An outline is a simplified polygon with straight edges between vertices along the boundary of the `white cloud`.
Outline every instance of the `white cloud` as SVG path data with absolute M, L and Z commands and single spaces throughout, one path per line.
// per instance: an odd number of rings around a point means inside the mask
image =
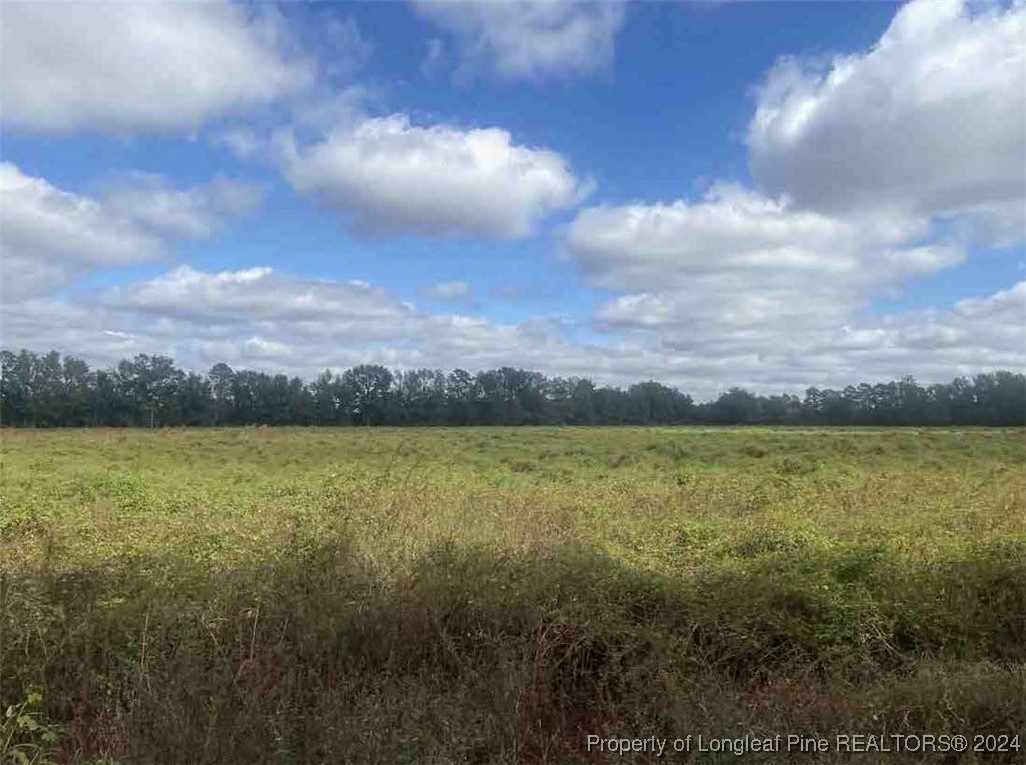
M 120 264 L 135 260 L 140 252 L 151 253 L 156 249 L 153 242 L 141 236 L 123 220 L 109 215 L 100 202 L 57 189 L 44 179 L 26 175 L 14 164 L 4 161 L 0 166 L 0 191 L 4 195 L 0 214 L 4 215 L 2 229 L 5 247 L 15 249 L 77 252 L 86 262 Z M 40 234 L 46 235 L 46 241 L 36 241 Z
M 316 197 L 327 206 L 344 214 L 357 232 L 368 236 L 403 233 L 431 236 L 478 236 L 500 239 L 518 238 L 530 234 L 539 218 L 576 203 L 585 191 L 563 158 L 556 152 L 515 145 L 508 131 L 496 128 L 463 130 L 449 125 L 413 127 L 406 116 L 395 115 L 385 118 L 374 118 L 329 133 L 323 141 L 307 147 L 298 146 L 292 136 L 279 136 L 279 160 L 283 174 L 298 192 Z
M 700 202 L 590 208 L 581 212 L 568 230 L 567 247 L 589 282 L 620 294 L 598 308 L 595 320 L 601 329 L 626 334 L 641 345 L 695 369 L 721 364 L 723 377 L 762 387 L 778 381 L 790 383 L 863 379 L 875 367 L 902 375 L 925 367 L 925 347 L 915 352 L 914 317 L 907 317 L 908 325 L 889 325 L 878 330 L 855 318 L 881 290 L 895 288 L 911 277 L 929 274 L 959 263 L 964 255 L 957 246 L 914 242 L 925 230 L 904 220 L 871 219 L 849 220 L 793 207 L 735 187 L 719 185 Z M 959 335 L 960 369 L 977 349 L 983 364 L 986 354 L 968 335 Z M 1001 340 L 1001 331 L 977 328 L 994 339 L 1003 359 L 1012 358 L 1015 346 Z M 909 357 L 890 364 L 903 348 Z M 960 314 L 950 320 L 967 327 Z M 917 319 L 927 323 L 935 320 L 925 314 Z
M 367 324 L 358 331 L 374 335 L 376 322 L 387 324 L 410 316 L 411 309 L 383 292 L 359 281 L 343 282 L 304 280 L 281 273 L 269 267 L 212 273 L 200 271 L 188 266 L 182 266 L 158 278 L 129 287 L 112 290 L 104 298 L 104 305 L 126 308 L 159 316 L 203 323 L 281 321 L 315 324 L 328 321 L 351 328 L 357 323 Z
M 471 296 L 472 292 L 470 285 L 465 282 L 459 281 L 451 281 L 447 282 L 441 282 L 426 286 L 421 291 L 424 296 L 430 299 L 441 301 L 458 301 L 467 299 Z
M 83 130 L 115 133 L 194 131 L 208 121 L 267 105 L 312 83 L 313 69 L 308 61 L 289 55 L 284 27 L 273 10 L 229 2 L 72 3 L 42 0 L 38 2 L 4 2 L 0 37 L 0 63 L 3 69 L 2 110 L 5 125 L 48 133 L 64 133 Z
M 60 284 L 73 274 L 89 268 L 124 265 L 158 257 L 164 252 L 160 237 L 141 228 L 132 221 L 113 214 L 99 201 L 57 189 L 44 179 L 27 176 L 12 163 L 0 163 L 0 273 L 4 301 L 13 300 Z
M 675 384 L 703 399 L 738 383 L 762 391 L 800 390 L 808 386 L 842 386 L 853 381 L 893 379 L 911 373 L 926 381 L 950 380 L 951 376 L 1001 368 L 1023 369 L 1026 340 L 1026 281 L 994 295 L 960 302 L 949 308 L 825 328 L 814 327 L 796 337 L 766 335 L 752 327 L 693 343 L 685 336 L 668 336 L 657 346 L 632 341 L 598 345 L 572 341 L 558 322 L 495 323 L 481 317 L 426 313 L 373 286 L 362 283 L 303 279 L 265 267 L 216 273 L 180 268 L 155 279 L 103 293 L 99 298 L 30 299 L 17 306 L 0 306 L 4 347 L 53 348 L 82 355 L 101 365 L 139 352 L 172 354 L 186 367 L 203 370 L 220 360 L 236 366 L 299 375 L 310 379 L 326 367 L 337 369 L 361 363 L 380 363 L 396 367 L 466 368 L 472 371 L 508 365 L 540 370 L 551 375 L 584 375 L 602 382 L 625 383 L 652 378 Z
M 445 68 L 446 54 L 446 47 L 443 41 L 437 38 L 429 38 L 426 43 L 426 54 L 420 68 L 422 74 L 428 77 L 433 77 Z
M 787 309 L 785 302 L 775 306 L 766 296 L 806 296 L 809 290 L 850 291 L 856 298 L 870 285 L 934 271 L 960 261 L 961 253 L 956 249 L 938 246 L 907 247 L 903 244 L 925 231 L 908 221 L 879 218 L 855 222 L 807 210 L 797 209 L 783 201 L 768 199 L 736 186 L 722 184 L 712 188 L 699 203 L 641 204 L 589 208 L 580 212 L 569 228 L 566 244 L 589 280 L 597 285 L 621 291 L 681 291 L 703 301 L 711 311 L 719 301 L 724 311 L 737 310 L 740 305 L 764 303 L 767 310 Z M 637 305 L 655 306 L 652 301 L 635 301 Z
M 207 238 L 219 232 L 226 218 L 245 215 L 257 208 L 262 200 L 262 190 L 254 185 L 219 176 L 210 182 L 184 189 L 173 188 L 163 177 L 149 173 L 125 173 L 109 185 L 104 197 L 105 206 L 113 213 L 171 236 L 190 238 Z
M 320 369 L 362 363 L 475 369 L 511 365 L 620 383 L 655 377 L 705 397 L 732 383 L 772 391 L 916 375 L 928 381 L 995 368 L 1023 368 L 1026 355 L 1026 283 L 949 306 L 895 316 L 867 316 L 874 296 L 960 262 L 963 249 L 936 238 L 938 215 L 973 233 L 1012 242 L 1023 236 L 1023 1 L 1008 8 L 915 3 L 903 8 L 880 44 L 866 54 L 836 60 L 822 73 L 801 62 L 780 63 L 762 88 L 748 141 L 760 192 L 719 184 L 701 200 L 594 207 L 580 212 L 567 231 L 566 246 L 589 284 L 613 292 L 594 317 L 608 343 L 578 342 L 560 322 L 497 323 L 482 317 L 424 311 L 364 282 L 305 279 L 266 267 L 212 273 L 185 266 L 148 281 L 60 299 L 38 297 L 86 271 L 166 257 L 177 239 L 210 237 L 260 201 L 260 189 L 224 178 L 182 190 L 146 173 L 116 176 L 92 195 L 65 191 L 8 163 L 0 165 L 3 343 L 43 350 L 54 346 L 106 364 L 133 353 L 169 353 L 194 369 L 217 362 L 313 377 Z M 269 140 L 267 124 L 224 123 L 212 138 L 243 157 L 270 153 L 295 191 L 318 200 L 359 233 L 512 239 L 529 235 L 548 214 L 577 205 L 587 190 L 558 152 L 516 145 L 507 130 L 412 125 L 406 116 L 366 118 L 360 88 L 325 97 L 323 90 L 292 99 L 294 131 Z M 4 108 L 6 124 L 56 132 L 86 129 L 118 132 L 186 130 L 290 94 L 305 83 L 306 65 L 286 53 L 273 13 L 236 5 L 157 5 L 150 15 L 129 4 L 102 36 L 95 25 L 114 5 L 59 6 L 84 25 L 82 37 L 43 56 L 36 47 L 46 10 L 20 13 L 13 26 L 32 33 L 15 41 L 4 5 Z M 622 11 L 610 5 L 559 3 L 424 6 L 423 12 L 455 33 L 466 67 L 490 62 L 508 78 L 586 72 L 609 62 Z M 423 286 L 421 296 L 458 303 L 471 293 L 462 281 Z M 203 49 L 181 46 L 168 22 L 181 15 Z M 88 48 L 107 34 L 126 38 L 115 52 Z M 335 30 L 335 40 L 360 40 L 356 27 L 346 23 Z M 177 68 L 153 62 L 170 45 Z M 70 35 L 70 22 L 55 20 L 52 35 Z M 437 43 L 437 62 L 449 59 L 449 43 Z
M 335 76 L 347 76 L 365 66 L 373 54 L 374 46 L 362 33 L 355 19 L 350 16 L 331 16 L 325 24 L 325 33 L 331 47 L 325 65 L 329 73 Z
M 537 327 L 495 324 L 483 318 L 423 313 L 385 291 L 365 283 L 303 279 L 265 267 L 212 273 L 183 266 L 154 279 L 71 300 L 37 298 L 1 307 L 4 347 L 56 348 L 89 357 L 99 363 L 111 363 L 122 355 L 143 352 L 173 353 L 185 364 L 201 369 L 219 360 L 271 371 L 285 371 L 310 377 L 327 366 L 338 368 L 370 361 L 408 367 L 425 366 L 479 368 L 512 364 L 541 367 L 556 358 L 580 371 L 594 364 L 594 354 L 587 357 L 555 335 L 540 334 Z
M 265 135 L 255 129 L 244 126 L 235 126 L 219 132 L 210 137 L 210 141 L 213 145 L 226 148 L 229 152 L 239 159 L 248 160 L 259 157 L 266 148 L 267 140 Z
M 851 215 L 881 210 L 913 216 L 969 216 L 1006 240 L 1026 236 L 1026 140 L 1026 3 L 1017 0 L 1010 5 L 986 2 L 967 3 L 956 0 L 913 0 L 898 11 L 885 34 L 867 53 L 835 57 L 825 69 L 800 60 L 784 59 L 772 70 L 758 93 L 758 107 L 748 134 L 753 172 L 761 186 L 773 194 L 787 194 L 797 206 Z
M 949 307 L 874 319 L 866 317 L 875 297 L 900 291 L 908 280 L 959 264 L 973 239 L 1005 244 L 1023 240 L 1026 203 L 1026 2 L 1007 5 L 916 0 L 901 8 L 883 38 L 867 53 L 834 59 L 824 70 L 794 59 L 779 62 L 763 85 L 748 137 L 751 163 L 761 193 L 719 184 L 701 202 L 639 203 L 583 209 L 568 229 L 566 247 L 588 282 L 615 293 L 595 314 L 598 328 L 623 335 L 684 367 L 757 387 L 836 384 L 912 373 L 934 379 L 999 367 L 1023 368 L 1026 357 L 1026 315 L 1022 283 L 1002 293 Z
M 164 257 L 173 238 L 206 238 L 217 232 L 225 219 L 248 212 L 259 200 L 259 191 L 249 185 L 223 178 L 184 190 L 175 189 L 157 175 L 128 174 L 110 184 L 105 194 L 96 198 L 60 190 L 44 179 L 27 175 L 11 162 L 0 163 L 0 278 L 3 300 L 13 302 L 51 290 L 92 269 L 123 266 Z
M 809 352 L 837 362 L 852 380 L 865 368 L 876 377 L 893 377 L 913 373 L 928 379 L 938 380 L 957 375 L 970 375 L 983 370 L 1005 369 L 1026 372 L 1026 281 L 1020 281 L 1009 288 L 985 297 L 960 300 L 949 308 L 933 308 L 895 317 L 886 317 L 863 329 L 842 328 L 822 345 L 811 346 Z M 910 371 L 901 372 L 903 366 Z
M 623 5 L 615 2 L 581 2 L 570 0 L 417 0 L 416 7 L 423 16 L 454 35 L 460 48 L 463 75 L 483 67 L 494 67 L 498 74 L 509 79 L 589 73 L 607 66 L 612 62 L 615 50 L 615 38 L 623 22 Z M 436 45 L 429 48 L 429 61 L 436 64 L 440 48 Z

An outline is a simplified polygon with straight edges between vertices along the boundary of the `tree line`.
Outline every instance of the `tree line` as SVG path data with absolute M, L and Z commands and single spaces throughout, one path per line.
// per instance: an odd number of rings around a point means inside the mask
M 234 369 L 220 362 L 204 374 L 182 370 L 167 356 L 141 354 L 107 369 L 91 369 L 84 360 L 54 351 L 40 355 L 23 349 L 18 353 L 0 350 L 0 424 L 13 427 L 299 425 L 517 425 L 542 424 L 614 425 L 735 424 L 830 425 L 980 425 L 1021 426 L 1026 424 L 1026 375 L 1004 371 L 957 378 L 946 384 L 919 385 L 911 376 L 890 383 L 853 385 L 840 390 L 810 388 L 801 396 L 787 394 L 764 396 L 734 387 L 711 402 L 697 403 L 687 393 L 651 380 L 624 388 L 599 386 L 582 377 L 560 378 L 508 367 L 478 372 L 420 369 L 393 371 L 378 365 L 360 365 L 337 374 L 327 370 L 311 382 L 285 375 Z

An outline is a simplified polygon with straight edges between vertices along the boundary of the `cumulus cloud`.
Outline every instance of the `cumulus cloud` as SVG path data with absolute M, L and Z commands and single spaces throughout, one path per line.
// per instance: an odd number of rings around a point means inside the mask
M 411 311 L 410 307 L 396 301 L 382 291 L 360 281 L 338 282 L 299 279 L 266 267 L 211 273 L 182 266 L 158 278 L 109 292 L 103 298 L 103 305 L 202 323 L 275 321 L 305 323 L 328 321 L 350 327 L 357 322 L 367 324 L 359 331 L 373 334 L 375 322 L 389 322 L 407 317 Z
M 553 151 L 515 145 L 509 132 L 496 128 L 465 130 L 447 125 L 415 127 L 404 114 L 365 120 L 354 126 L 335 129 L 320 142 L 300 147 L 292 135 L 279 135 L 279 162 L 284 175 L 297 192 L 313 196 L 328 207 L 342 213 L 358 233 L 373 236 L 404 233 L 431 236 L 477 236 L 496 239 L 519 238 L 530 234 L 538 220 L 550 213 L 577 203 L 586 189 L 573 175 L 565 159 Z
M 1026 372 L 1026 282 L 1020 281 L 1009 288 L 984 297 L 960 300 L 948 308 L 933 308 L 898 316 L 887 317 L 862 327 L 845 326 L 824 338 L 824 343 L 810 345 L 809 352 L 824 357 L 853 376 L 865 369 L 873 371 L 877 376 L 899 376 L 903 364 L 920 377 L 933 380 L 956 375 L 970 375 L 983 370 L 1006 369 Z
M 68 3 L 64 2 L 5 2 L 0 33 L 0 60 L 4 73 L 0 104 L 5 125 L 49 134 L 84 130 L 120 134 L 193 131 L 208 121 L 265 105 L 307 86 L 314 80 L 311 62 L 289 54 L 285 31 L 275 11 L 229 2 Z
M 914 0 L 899 10 L 886 33 L 869 52 L 835 58 L 825 67 L 790 58 L 777 63 L 758 92 L 758 106 L 747 136 L 757 191 L 718 183 L 702 200 L 592 207 L 579 213 L 566 234 L 566 248 L 588 282 L 615 293 L 595 313 L 596 325 L 698 370 L 723 364 L 723 376 L 759 386 L 816 384 L 912 373 L 932 378 L 999 366 L 1022 368 L 1026 354 L 1026 318 L 1021 284 L 1001 293 L 947 307 L 872 320 L 866 314 L 876 296 L 901 289 L 909 280 L 959 264 L 972 240 L 1006 244 L 1024 239 L 1026 139 L 1026 3 L 999 4 Z
M 227 219 L 248 214 L 259 206 L 263 198 L 262 189 L 255 185 L 219 176 L 208 183 L 182 189 L 174 188 L 164 177 L 150 173 L 132 172 L 123 174 L 107 184 L 104 200 L 105 206 L 114 214 L 171 236 L 187 238 L 206 238 L 219 233 Z
M 915 0 L 901 7 L 881 39 L 866 53 L 835 57 L 825 68 L 796 58 L 780 61 L 758 91 L 758 105 L 748 133 L 752 169 L 759 184 L 771 194 L 787 194 L 798 206 L 847 215 L 884 210 L 914 216 L 969 216 L 1006 240 L 1024 238 L 1026 195 L 1026 44 L 1026 3 L 1017 0 L 1009 5 L 958 0 Z
M 846 219 L 804 209 L 733 186 L 718 186 L 700 201 L 584 209 L 569 227 L 566 246 L 589 282 L 619 294 L 598 308 L 595 319 L 599 328 L 631 336 L 641 345 L 700 367 L 723 362 L 725 377 L 733 369 L 763 387 L 776 380 L 837 379 L 844 369 L 856 377 L 862 374 L 852 360 L 865 350 L 868 368 L 914 346 L 910 327 L 868 330 L 853 320 L 879 291 L 960 263 L 964 256 L 960 247 L 918 240 L 927 230 L 905 218 Z M 964 337 L 960 350 L 971 354 L 976 346 Z M 910 352 L 906 369 L 914 371 L 919 363 Z M 1015 346 L 1006 343 L 1000 346 L 1005 359 Z M 896 363 L 879 369 L 898 369 Z
M 5 346 L 83 352 L 93 363 L 108 364 L 138 352 L 171 354 L 188 367 L 202 370 L 217 362 L 311 378 L 327 367 L 337 369 L 365 362 L 394 366 L 480 369 L 511 365 L 540 370 L 552 375 L 582 375 L 617 384 L 652 378 L 675 384 L 701 398 L 713 396 L 729 384 L 742 384 L 761 391 L 801 390 L 808 385 L 843 385 L 855 380 L 883 380 L 912 373 L 929 382 L 990 369 L 1022 369 L 1026 334 L 1026 281 L 996 294 L 960 302 L 948 308 L 810 330 L 792 341 L 785 337 L 768 338 L 752 327 L 694 344 L 685 337 L 671 338 L 658 347 L 634 341 L 599 344 L 575 342 L 558 322 L 497 323 L 478 316 L 429 313 L 401 301 L 389 292 L 365 283 L 304 279 L 263 266 L 239 271 L 208 272 L 182 267 L 156 278 L 99 294 L 68 299 L 34 298 L 15 306 L 0 306 Z
M 783 200 L 770 199 L 733 184 L 715 185 L 700 202 L 645 203 L 589 208 L 580 212 L 569 228 L 567 243 L 589 275 L 603 285 L 618 288 L 689 286 L 697 275 L 713 273 L 750 273 L 762 280 L 775 274 L 806 275 L 817 280 L 830 273 L 859 279 L 927 272 L 950 262 L 951 255 L 943 255 L 935 249 L 897 250 L 880 248 L 906 241 L 924 232 L 923 227 L 902 219 L 877 218 L 852 221 L 794 207 Z
M 71 299 L 31 298 L 16 305 L 1 305 L 4 346 L 59 349 L 85 355 L 99 363 L 111 363 L 124 354 L 161 352 L 177 355 L 183 363 L 202 369 L 217 361 L 312 377 L 327 366 L 336 368 L 370 362 L 410 367 L 423 366 L 484 368 L 514 363 L 544 368 L 552 358 L 580 372 L 597 358 L 568 345 L 556 332 L 540 333 L 537 327 L 494 323 L 480 317 L 426 313 L 383 290 L 363 282 L 304 279 L 266 267 L 212 273 L 182 266 L 154 279 Z
M 366 282 L 306 279 L 264 266 L 217 273 L 182 266 L 153 279 L 93 293 L 42 297 L 81 273 L 166 257 L 175 240 L 210 237 L 260 202 L 261 190 L 223 177 L 183 190 L 154 175 L 116 175 L 90 195 L 63 190 L 8 163 L 0 164 L 3 344 L 84 353 L 100 364 L 139 352 L 171 354 L 198 370 L 217 362 L 313 377 L 320 369 L 364 363 L 473 369 L 512 365 L 618 383 L 655 377 L 707 398 L 731 383 L 771 392 L 914 374 L 929 382 L 988 369 L 1026 367 L 1026 282 L 955 304 L 892 316 L 873 316 L 864 310 L 879 293 L 962 262 L 961 225 L 994 241 L 1023 239 L 1023 5 L 971 5 L 916 2 L 902 8 L 879 44 L 866 53 L 834 59 L 825 69 L 794 60 L 776 65 L 761 90 L 748 138 L 757 190 L 719 183 L 702 199 L 595 206 L 579 212 L 567 231 L 565 246 L 589 285 L 611 292 L 594 314 L 599 341 L 573 340 L 575 330 L 556 321 L 502 323 L 454 312 L 471 310 L 469 285 L 451 281 L 422 287 L 421 297 L 454 303 L 446 314 L 426 311 Z M 414 125 L 403 115 L 368 119 L 354 90 L 293 101 L 294 131 L 267 138 L 268 131 L 228 122 L 216 140 L 243 157 L 272 152 L 277 168 L 296 191 L 319 201 L 359 234 L 510 239 L 528 236 L 546 216 L 577 205 L 588 190 L 558 152 L 515 144 L 507 130 Z M 152 15 L 124 5 L 109 25 L 128 47 L 81 54 L 81 73 L 64 60 L 99 38 L 92 24 L 115 6 L 61 6 L 88 34 L 39 54 L 44 11 L 21 12 L 3 13 L 4 120 L 34 130 L 179 131 L 275 100 L 304 86 L 307 65 L 286 53 L 274 14 L 237 5 L 155 5 Z M 466 67 L 490 62 L 508 78 L 590 71 L 610 59 L 622 10 L 605 4 L 552 3 L 422 6 L 424 14 L 452 32 Z M 179 14 L 202 48 L 182 47 L 166 22 Z M 194 57 L 171 68 L 151 63 L 166 46 Z M 53 34 L 72 36 L 63 18 L 55 20 Z M 339 40 L 359 32 L 349 24 L 334 31 Z M 937 238 L 939 217 L 955 237 Z M 441 61 L 452 47 L 436 45 Z
M 454 36 L 459 47 L 463 75 L 484 67 L 493 67 L 499 75 L 509 79 L 590 73 L 609 65 L 614 57 L 616 36 L 623 22 L 623 6 L 619 3 L 594 3 L 571 0 L 417 0 L 416 7 L 423 16 Z M 435 43 L 429 50 L 429 60 L 436 66 L 441 48 Z
M 111 183 L 103 195 L 92 197 L 61 190 L 44 179 L 27 175 L 11 162 L 0 163 L 0 282 L 4 301 L 14 302 L 55 288 L 88 271 L 99 268 L 124 266 L 166 256 L 170 242 L 177 238 L 205 238 L 217 232 L 227 218 L 248 212 L 259 200 L 259 190 L 244 183 L 223 178 L 183 190 L 176 189 L 157 175 L 128 174 Z
M 163 253 L 163 242 L 159 237 L 141 228 L 130 220 L 114 215 L 99 201 L 60 190 L 43 179 L 25 175 L 14 164 L 0 163 L 0 251 L 0 273 L 4 301 L 11 300 L 58 285 L 75 273 L 94 267 L 123 265 L 157 257 Z

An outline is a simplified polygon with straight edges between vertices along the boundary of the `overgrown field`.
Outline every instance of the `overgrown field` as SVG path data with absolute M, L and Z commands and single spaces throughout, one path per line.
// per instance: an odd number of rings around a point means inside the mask
M 0 703 L 23 712 L 0 723 L 4 756 L 80 762 L 622 762 L 618 756 L 587 751 L 586 735 L 648 737 L 869 733 L 1023 735 L 1026 716 L 1026 435 L 1022 430 L 538 429 L 299 429 L 3 431 L 0 507 Z M 1026 750 L 1000 753 L 866 755 L 861 762 L 1020 762 Z M 699 762 L 781 761 L 787 754 L 738 756 L 694 751 L 659 760 Z M 795 762 L 854 761 L 834 751 L 790 756 Z

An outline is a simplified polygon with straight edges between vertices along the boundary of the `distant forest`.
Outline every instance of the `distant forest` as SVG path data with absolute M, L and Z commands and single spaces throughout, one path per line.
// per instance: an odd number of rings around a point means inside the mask
M 1026 424 L 1026 376 L 1002 371 L 923 386 L 910 377 L 883 384 L 858 384 L 839 390 L 809 388 L 803 395 L 762 396 L 734 387 L 708 403 L 695 403 L 690 395 L 652 380 L 625 388 L 599 387 L 585 378 L 549 378 L 536 372 L 507 368 L 472 373 L 459 369 L 449 373 L 429 369 L 393 371 L 378 365 L 361 365 L 337 374 L 327 370 L 312 382 L 284 375 L 234 369 L 221 362 L 204 375 L 179 369 L 170 357 L 141 354 L 105 370 L 92 370 L 82 359 L 52 351 L 46 354 L 0 351 L 0 425 L 17 427 L 299 425 L 484 425 L 572 424 L 581 425 L 763 424 L 794 425 L 976 425 L 1021 426 Z

